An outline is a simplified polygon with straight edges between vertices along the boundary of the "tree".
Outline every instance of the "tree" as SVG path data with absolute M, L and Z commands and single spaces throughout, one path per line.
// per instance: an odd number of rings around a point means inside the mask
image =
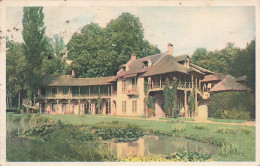
M 248 78 L 248 85 L 251 89 L 255 90 L 255 40 L 252 40 L 247 46 L 246 48 L 241 50 L 234 59 L 230 69 L 230 74 L 237 77 L 239 76 L 246 75 Z
M 59 75 L 64 74 L 64 73 L 66 66 L 65 59 L 63 56 L 64 54 L 63 50 L 64 51 L 65 46 L 63 40 L 63 38 L 57 35 L 54 35 L 54 43 L 52 39 L 53 38 L 45 37 L 45 56 L 43 60 L 42 73 L 44 75 Z
M 98 24 L 92 23 L 87 25 L 82 28 L 80 33 L 75 33 L 67 45 L 68 51 L 68 58 L 74 62 L 69 66 L 68 65 L 67 73 L 70 73 L 73 68 L 76 72 L 76 77 L 95 77 L 116 75 L 118 70 L 121 65 L 125 63 L 129 60 L 132 53 L 136 53 L 137 57 L 142 57 L 158 53 L 160 52 L 159 49 L 151 45 L 148 41 L 144 40 L 144 31 L 141 23 L 138 18 L 128 13 L 124 13 L 116 19 L 109 22 L 105 28 L 101 28 Z
M 34 94 L 37 90 L 39 86 L 42 81 L 42 76 L 41 71 L 42 63 L 44 56 L 45 46 L 46 42 L 45 35 L 45 28 L 43 20 L 44 19 L 44 15 L 42 11 L 44 9 L 41 7 L 24 7 L 23 10 L 24 13 L 23 18 L 23 33 L 22 31 L 24 43 L 23 46 L 25 50 L 25 57 L 26 67 L 25 76 L 26 78 L 25 83 L 28 96 L 29 99 L 32 100 L 34 96 Z
M 58 35 L 59 34 L 55 34 L 53 38 L 54 38 L 54 40 L 53 47 L 55 56 L 61 58 L 59 59 L 63 58 L 63 52 L 65 48 L 65 46 L 64 42 L 63 37 Z
M 24 88 L 25 78 L 25 74 L 24 76 L 25 70 L 25 61 L 24 50 L 21 44 L 11 41 L 7 40 L 6 45 L 7 49 L 6 56 L 6 80 L 7 100 L 7 107 L 12 107 L 14 103 L 19 108 L 21 104 L 22 99 L 25 94 Z

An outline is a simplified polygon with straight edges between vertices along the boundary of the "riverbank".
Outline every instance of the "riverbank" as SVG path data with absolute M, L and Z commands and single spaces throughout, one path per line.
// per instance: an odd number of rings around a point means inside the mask
M 95 116 L 87 115 L 83 116 L 63 115 L 46 115 L 46 117 L 55 120 L 60 120 L 65 123 L 76 124 L 97 125 L 101 123 L 110 123 L 113 121 L 117 121 L 127 123 L 131 125 L 135 125 L 141 128 L 141 129 L 160 134 L 171 135 L 188 138 L 214 144 L 221 146 L 221 152 L 213 156 L 212 155 L 212 160 L 219 161 L 255 161 L 255 126 L 230 125 L 230 123 L 222 124 L 218 122 L 208 123 L 201 123 L 194 121 L 183 122 L 173 121 L 173 122 L 165 120 L 150 120 L 146 118 L 128 118 L 116 116 Z
M 150 120 L 146 118 L 138 118 L 138 119 L 113 116 L 95 116 L 87 115 L 83 116 L 71 115 L 42 115 L 41 118 L 50 120 L 51 121 L 59 121 L 65 124 L 70 124 L 78 126 L 84 126 L 102 128 L 100 129 L 109 128 L 113 129 L 116 128 L 123 128 L 129 125 L 139 128 L 144 131 L 154 135 L 166 135 L 173 136 L 181 138 L 187 138 L 211 144 L 219 145 L 219 151 L 215 154 L 213 154 L 209 160 L 214 161 L 255 161 L 255 126 L 246 126 L 236 125 L 208 123 L 198 123 L 197 121 L 193 121 L 185 122 L 181 120 Z

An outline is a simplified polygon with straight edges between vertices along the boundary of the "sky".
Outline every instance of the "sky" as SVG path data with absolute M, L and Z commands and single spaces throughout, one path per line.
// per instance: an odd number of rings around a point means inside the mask
M 43 7 L 44 16 L 44 20 L 46 28 L 46 35 L 52 38 L 55 33 L 63 36 L 65 44 L 69 41 L 73 33 L 79 31 L 83 26 L 91 23 L 92 22 L 96 23 L 103 27 L 113 19 L 115 19 L 124 12 L 128 12 L 140 18 L 140 20 L 144 28 L 144 38 L 154 45 L 157 45 L 162 52 L 167 51 L 168 42 L 174 44 L 174 55 L 188 54 L 191 55 L 198 48 L 203 47 L 210 51 L 219 50 L 224 48 L 228 42 L 234 42 L 236 47 L 245 48 L 247 43 L 256 38 L 255 37 L 255 8 L 243 6 L 237 7 L 177 7 L 172 6 L 158 7 L 120 7 Z M 10 39 L 18 42 L 22 42 L 22 23 L 23 11 L 22 7 L 6 7 L 6 27 L 12 32 L 6 32 Z M 18 30 L 14 30 L 15 26 Z

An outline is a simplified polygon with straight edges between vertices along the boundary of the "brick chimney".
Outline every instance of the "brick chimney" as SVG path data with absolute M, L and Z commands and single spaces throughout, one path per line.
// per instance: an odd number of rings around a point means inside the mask
M 134 60 L 136 60 L 136 54 L 134 53 L 132 54 L 131 55 L 131 61 Z
M 74 78 L 75 78 L 75 72 L 76 71 L 72 70 L 72 74 L 71 77 Z
M 168 46 L 168 53 L 173 56 L 173 44 L 169 43 Z

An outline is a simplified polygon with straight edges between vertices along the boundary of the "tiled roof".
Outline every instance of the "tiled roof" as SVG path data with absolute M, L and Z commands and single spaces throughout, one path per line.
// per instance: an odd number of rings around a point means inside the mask
M 226 76 L 223 74 L 214 74 L 210 75 L 206 75 L 202 81 L 200 82 L 209 82 L 220 81 Z
M 197 69 L 206 74 L 213 74 L 215 73 L 211 71 L 203 68 L 192 63 L 190 63 L 190 67 L 191 66 Z
M 210 91 L 211 92 L 229 91 L 251 91 L 251 89 L 239 83 L 237 83 L 234 77 L 230 75 L 225 75 L 225 78 L 214 86 Z
M 69 75 L 61 75 L 63 76 L 51 77 L 46 77 L 44 80 L 43 86 L 82 86 L 99 85 L 109 85 L 110 83 L 106 82 L 110 79 L 114 77 L 107 77 L 89 78 L 74 78 Z
M 175 58 L 177 62 L 184 61 L 188 58 L 189 58 L 189 55 L 187 54 L 182 55 L 174 56 L 174 58 Z
M 166 55 L 163 57 L 157 62 L 149 68 L 147 72 L 143 75 L 144 77 L 147 76 L 157 75 L 160 74 L 174 72 L 178 72 L 188 74 L 188 68 L 185 67 L 177 62 L 173 56 L 169 55 Z

